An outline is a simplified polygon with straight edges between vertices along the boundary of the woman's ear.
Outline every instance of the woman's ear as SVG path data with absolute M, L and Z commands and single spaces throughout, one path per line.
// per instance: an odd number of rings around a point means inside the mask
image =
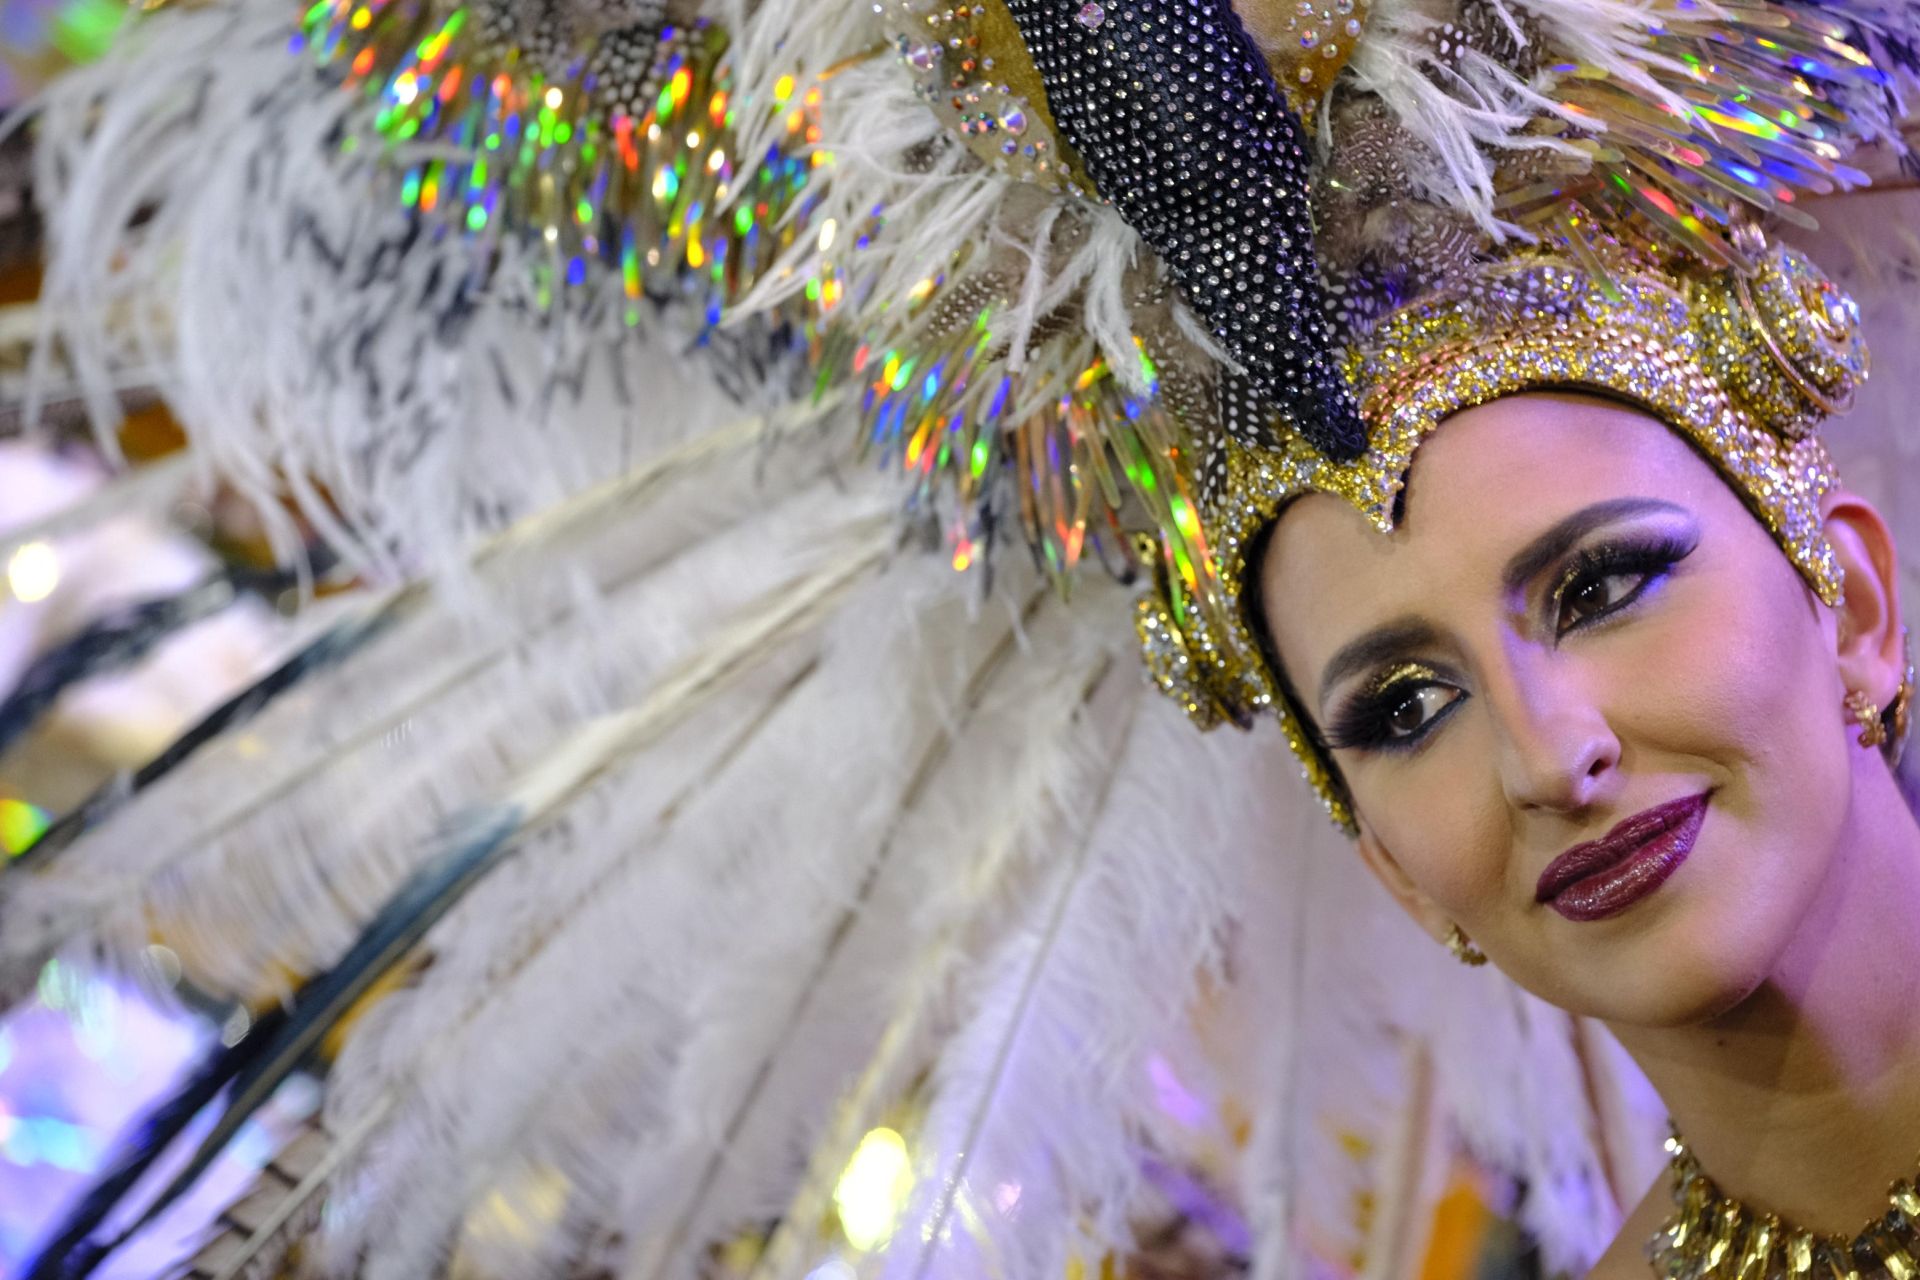
M 1844 576 L 1844 599 L 1837 609 L 1836 648 L 1840 676 L 1848 689 L 1861 691 L 1879 707 L 1889 706 L 1906 674 L 1905 636 L 1898 595 L 1897 551 L 1888 525 L 1872 505 L 1855 494 L 1837 489 L 1823 501 L 1825 534 Z
M 1390 894 L 1416 923 L 1436 941 L 1444 944 L 1450 929 L 1456 923 L 1414 884 L 1397 861 L 1377 837 L 1363 817 L 1359 817 L 1357 846 L 1362 860 Z

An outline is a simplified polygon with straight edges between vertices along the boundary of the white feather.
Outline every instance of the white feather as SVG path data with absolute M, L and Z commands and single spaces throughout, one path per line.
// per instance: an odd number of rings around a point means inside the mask
M 538 880 L 485 885 L 473 904 L 476 932 L 450 927 L 436 943 L 454 976 L 529 937 L 544 938 L 522 970 L 495 975 L 471 1025 L 448 1027 L 443 1019 L 470 1002 L 449 999 L 435 972 L 417 996 L 402 997 L 342 1068 L 355 1080 L 412 1072 L 415 1056 L 427 1054 L 418 1076 L 420 1106 L 403 1113 L 404 1131 L 378 1163 L 362 1173 L 372 1186 L 418 1186 L 407 1168 L 460 1168 L 468 1174 L 408 1195 L 400 1222 L 373 1221 L 340 1237 L 342 1258 L 368 1246 L 370 1272 L 402 1274 L 444 1245 L 468 1203 L 537 1151 L 580 1171 L 581 1184 L 607 1185 L 609 1112 L 643 1095 L 649 1105 L 611 1131 L 628 1134 L 655 1111 L 660 1092 L 630 1093 L 634 1081 L 659 1075 L 661 1059 L 679 1060 L 692 1033 L 684 1008 L 707 983 L 736 980 L 759 918 L 780 902 L 771 922 L 797 928 L 818 916 L 799 907 L 811 895 L 850 891 L 825 869 L 860 852 L 856 834 L 883 811 L 876 796 L 848 813 L 848 791 L 800 786 L 806 769 L 899 769 L 889 738 L 912 727 L 841 715 L 855 694 L 867 699 L 898 697 L 917 653 L 893 651 L 884 666 L 898 681 L 877 680 L 875 641 L 898 636 L 897 626 L 876 625 L 875 609 L 898 613 L 899 603 L 883 586 L 864 591 L 833 627 L 843 641 L 726 768 L 664 818 L 660 793 L 644 781 L 660 767 L 642 758 L 617 786 L 571 816 L 568 835 L 542 855 Z M 577 901 L 562 933 L 543 929 L 537 918 L 514 923 L 514 891 L 542 886 L 542 907 Z M 847 847 L 803 839 L 799 832 L 847 831 Z M 796 810 L 804 795 L 820 810 L 810 827 Z M 513 1053 L 461 1051 L 460 1046 L 509 1045 Z M 339 1092 L 338 1105 L 351 1108 L 362 1084 Z M 557 1112 L 558 1132 L 543 1130 L 539 1117 Z M 566 1119 L 586 1127 L 569 1142 Z M 616 1080 L 615 1105 L 601 1105 Z
M 11 879 L 0 894 L 4 962 L 26 974 L 55 946 L 100 946 L 137 960 L 157 919 L 174 932 L 212 990 L 256 998 L 263 973 L 311 974 L 330 964 L 412 867 L 433 827 L 448 814 L 472 805 L 584 718 L 625 700 L 674 657 L 703 645 L 714 622 L 804 557 L 832 547 L 819 532 L 844 517 L 885 510 L 884 494 L 856 503 L 832 487 L 801 490 L 747 521 L 751 508 L 765 506 L 758 458 L 736 453 L 754 434 L 733 434 L 733 459 L 679 476 L 679 486 L 634 509 L 587 501 L 601 519 L 580 529 L 578 511 L 563 508 L 502 539 L 481 559 L 492 580 L 490 613 L 465 596 L 452 608 L 415 589 L 395 626 L 339 670 L 321 673 L 271 706 L 242 733 L 214 744 L 37 873 Z M 794 548 L 794 558 L 753 555 L 768 542 Z M 567 576 L 552 575 L 548 555 L 573 562 Z M 789 480 L 817 468 L 803 451 Z M 677 469 L 684 451 L 643 472 Z

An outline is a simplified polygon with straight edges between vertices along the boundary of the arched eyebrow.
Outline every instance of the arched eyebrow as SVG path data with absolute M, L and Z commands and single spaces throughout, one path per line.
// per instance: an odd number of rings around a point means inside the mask
M 1624 519 L 1655 513 L 1686 516 L 1686 509 L 1663 499 L 1628 497 L 1600 501 L 1571 513 L 1527 543 L 1510 558 L 1502 573 L 1502 583 L 1509 595 L 1522 591 L 1540 572 L 1552 565 L 1594 530 Z M 1438 631 L 1429 623 L 1416 617 L 1404 617 L 1372 629 L 1339 649 L 1324 666 L 1318 688 L 1322 705 L 1327 691 L 1346 678 L 1438 643 Z
M 1326 692 L 1348 677 L 1403 657 L 1409 653 L 1438 644 L 1439 634 L 1431 624 L 1409 616 L 1371 629 L 1336 652 L 1323 669 L 1319 685 L 1319 699 L 1323 716 Z
M 1502 575 L 1502 582 L 1508 596 L 1519 593 L 1540 573 L 1562 557 L 1592 531 L 1623 519 L 1654 513 L 1688 516 L 1686 509 L 1668 501 L 1643 497 L 1626 497 L 1597 502 L 1570 514 L 1529 542 L 1510 558 Z

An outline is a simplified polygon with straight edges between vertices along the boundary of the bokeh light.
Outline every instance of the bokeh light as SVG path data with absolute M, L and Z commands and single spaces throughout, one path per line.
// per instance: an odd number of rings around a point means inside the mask
M 0 796 L 0 856 L 13 857 L 25 852 L 43 835 L 50 823 L 50 816 L 43 810 L 23 800 Z
M 835 1188 L 834 1199 L 844 1234 L 852 1247 L 869 1252 L 885 1244 L 892 1234 L 898 1215 L 912 1189 L 912 1164 L 905 1141 L 898 1132 L 885 1127 L 873 1129 L 864 1136 Z
M 36 603 L 49 597 L 59 585 L 60 569 L 58 557 L 51 545 L 43 541 L 33 541 L 18 547 L 7 562 L 7 581 L 10 592 L 23 603 Z

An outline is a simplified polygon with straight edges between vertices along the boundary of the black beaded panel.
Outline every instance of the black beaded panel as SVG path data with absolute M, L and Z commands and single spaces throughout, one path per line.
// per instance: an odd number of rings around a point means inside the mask
M 1365 432 L 1337 365 L 1312 250 L 1306 138 L 1263 59 L 1225 0 L 1007 0 L 1046 89 L 1052 113 L 1100 192 L 1169 265 L 1186 298 L 1267 399 L 1321 452 L 1338 460 L 1352 459 L 1365 449 Z
M 665 21 L 664 4 L 656 4 L 654 14 L 640 21 L 605 33 L 594 42 L 584 65 L 586 88 L 610 114 L 641 118 L 660 91 L 668 61 L 662 57 L 662 29 Z

